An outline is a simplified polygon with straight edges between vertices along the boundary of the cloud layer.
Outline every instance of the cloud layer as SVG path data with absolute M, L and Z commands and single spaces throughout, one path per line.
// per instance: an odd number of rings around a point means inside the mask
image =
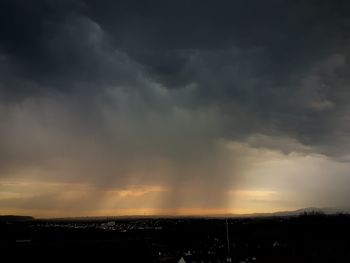
M 258 190 L 242 190 L 242 177 L 256 161 L 246 162 L 255 150 L 264 161 L 296 154 L 303 156 L 323 156 L 329 172 L 324 178 L 336 177 L 341 171 L 341 179 L 331 189 L 339 187 L 344 183 L 344 168 L 340 169 L 349 158 L 349 58 L 349 3 L 345 1 L 231 1 L 113 1 L 58 1 L 43 0 L 30 3 L 23 1 L 1 1 L 0 8 L 0 180 L 5 189 L 0 205 L 5 212 L 25 209 L 58 210 L 57 215 L 67 199 L 77 203 L 72 209 L 77 209 L 84 200 L 95 199 L 91 206 L 84 208 L 86 212 L 113 211 L 124 208 L 152 211 L 183 211 L 180 209 L 200 209 L 210 211 L 224 211 L 231 202 L 230 191 L 253 193 Z M 63 185 L 85 185 L 77 193 L 59 192 L 57 187 L 47 199 L 47 194 L 39 184 L 36 191 L 30 186 L 32 182 Z M 10 184 L 26 184 L 28 196 L 24 197 Z M 150 193 L 146 189 L 153 189 L 149 198 L 142 204 L 131 199 Z M 279 176 L 275 172 L 273 177 L 265 175 L 267 184 L 273 188 Z M 293 205 L 313 204 L 315 198 L 305 194 L 303 200 Z M 130 191 L 132 198 L 118 196 L 113 199 L 109 193 Z M 341 206 L 342 200 L 330 195 L 328 199 Z M 310 190 L 313 196 L 320 196 L 319 190 Z

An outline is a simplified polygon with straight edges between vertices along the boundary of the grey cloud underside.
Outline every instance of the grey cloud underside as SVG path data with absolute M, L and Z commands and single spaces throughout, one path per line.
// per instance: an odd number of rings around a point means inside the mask
M 52 160 L 73 158 L 78 162 L 84 163 L 94 160 L 97 164 L 95 170 L 83 169 L 84 177 L 102 170 L 106 174 L 129 174 L 129 166 L 136 164 L 145 156 L 156 159 L 161 157 L 182 164 L 186 163 L 200 174 L 204 172 L 192 167 L 192 160 L 219 166 L 222 155 L 213 142 L 220 139 L 243 141 L 257 133 L 278 138 L 291 138 L 308 147 L 308 151 L 346 159 L 349 152 L 349 90 L 349 2 L 342 1 L 223 1 L 219 3 L 212 1 L 105 1 L 46 1 L 29 3 L 22 1 L 2 1 L 0 5 L 0 73 L 1 165 L 3 170 L 9 172 L 21 163 L 28 165 L 43 164 L 50 168 Z M 255 141 L 254 146 L 293 151 L 293 146 L 286 150 L 284 145 Z M 186 172 L 173 172 L 187 177 Z

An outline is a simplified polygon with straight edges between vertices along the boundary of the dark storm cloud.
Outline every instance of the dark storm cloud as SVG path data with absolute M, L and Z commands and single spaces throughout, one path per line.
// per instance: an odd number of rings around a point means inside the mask
M 241 118 L 255 118 L 258 126 L 252 126 L 250 121 L 241 121 L 234 129 L 241 129 L 242 133 L 279 131 L 289 133 L 307 144 L 317 143 L 335 134 L 329 122 L 343 113 L 342 100 L 346 92 L 348 63 L 347 65 L 350 21 L 348 17 L 349 4 L 345 1 L 230 1 L 222 1 L 214 5 L 213 1 L 146 1 L 104 1 L 100 3 L 92 1 L 39 1 L 32 3 L 21 1 L 3 1 L 1 10 L 2 92 L 11 96 L 30 95 L 35 92 L 70 91 L 82 88 L 93 96 L 107 85 L 137 86 L 142 89 L 142 83 L 136 83 L 132 70 L 124 69 L 129 60 L 151 78 L 168 88 L 179 88 L 195 83 L 198 87 L 197 98 L 192 102 L 194 106 L 202 103 L 219 105 L 227 115 L 234 115 L 235 110 L 243 114 Z M 312 108 L 318 103 L 330 106 Z M 233 128 L 228 126 L 228 136 Z M 336 97 L 338 93 L 342 93 L 341 98 Z
M 265 71 L 274 71 L 275 75 L 287 74 L 292 70 L 297 70 L 303 62 L 309 63 L 328 52 L 335 52 L 344 45 L 347 38 L 346 34 L 349 24 L 346 11 L 350 5 L 345 1 L 338 1 L 334 4 L 330 1 L 221 1 L 217 3 L 210 1 L 150 1 L 142 2 L 138 1 L 118 2 L 108 1 L 103 4 L 94 4 L 91 0 L 87 5 L 86 11 L 89 16 L 100 24 L 112 36 L 115 45 L 125 49 L 152 69 L 157 77 L 166 77 L 169 73 L 175 80 L 186 63 L 186 51 L 188 60 L 192 52 L 199 50 L 222 50 L 233 47 L 248 49 L 259 47 L 266 49 L 267 54 Z M 194 76 L 188 75 L 189 80 Z
M 30 3 L 23 1 L 2 1 L 1 6 L 1 97 L 8 99 L 20 96 L 30 96 L 47 92 L 71 92 L 75 90 L 94 96 L 109 85 L 143 88 L 143 81 L 138 81 L 131 67 L 137 67 L 139 71 L 168 88 L 181 88 L 193 84 L 197 85 L 197 97 L 191 102 L 193 106 L 210 104 L 219 107 L 228 117 L 224 136 L 249 133 L 285 133 L 289 136 L 295 136 L 305 144 L 317 144 L 335 135 L 338 124 L 332 122 L 348 112 L 343 103 L 347 85 L 349 28 L 350 24 L 348 16 L 349 4 L 344 1 L 225 1 L 215 4 L 211 1 L 104 1 L 100 3 L 92 1 L 48 1 Z
M 226 140 L 246 143 L 251 147 L 276 149 L 286 153 L 294 152 L 319 153 L 347 161 L 349 152 L 349 61 L 350 4 L 346 1 L 257 1 L 102 1 L 64 0 L 18 1 L 1 1 L 0 9 L 0 176 L 6 178 L 26 170 L 53 173 L 55 179 L 69 182 L 85 180 L 106 187 L 131 183 L 160 182 L 173 188 L 165 202 L 179 208 L 186 199 L 179 196 L 178 189 L 195 185 L 202 194 L 211 186 L 213 191 L 206 191 L 214 205 L 224 202 L 223 189 L 228 190 L 227 180 L 240 170 L 234 158 L 227 157 Z M 235 168 L 226 166 L 230 162 Z

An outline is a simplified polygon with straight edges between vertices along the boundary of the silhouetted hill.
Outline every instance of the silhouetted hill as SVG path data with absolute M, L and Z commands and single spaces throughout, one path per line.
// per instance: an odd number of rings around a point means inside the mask
M 0 222 L 16 222 L 33 221 L 34 219 L 34 217 L 30 216 L 26 216 L 10 215 L 0 215 Z

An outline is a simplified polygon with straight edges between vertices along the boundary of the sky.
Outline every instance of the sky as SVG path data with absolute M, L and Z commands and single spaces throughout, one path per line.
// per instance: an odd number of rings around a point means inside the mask
M 122 215 L 207 215 L 233 213 L 237 214 L 291 210 L 307 207 L 343 207 L 348 205 L 350 178 L 350 2 L 343 0 L 237 0 L 233 1 L 177 0 L 121 1 L 55 0 L 2 0 L 0 4 L 0 214 L 19 214 L 48 217 Z

